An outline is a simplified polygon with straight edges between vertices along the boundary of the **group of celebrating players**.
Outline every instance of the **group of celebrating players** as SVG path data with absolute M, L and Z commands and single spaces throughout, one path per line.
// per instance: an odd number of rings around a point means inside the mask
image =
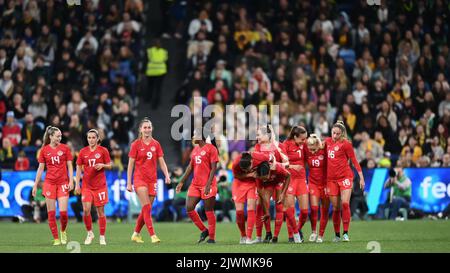
M 353 185 L 353 172 L 349 164 L 350 160 L 358 172 L 361 188 L 364 188 L 364 178 L 351 143 L 347 139 L 345 125 L 339 120 L 332 128 L 332 135 L 323 141 L 313 133 L 308 137 L 306 129 L 301 126 L 293 126 L 287 140 L 282 143 L 276 141 L 271 125 L 259 128 L 257 134 L 257 143 L 252 151 L 244 152 L 235 159 L 232 165 L 233 178 L 232 193 L 236 209 L 236 222 L 241 235 L 240 244 L 249 244 L 265 242 L 277 243 L 280 230 L 285 218 L 290 242 L 300 243 L 304 241 L 302 229 L 308 217 L 309 209 L 312 232 L 309 241 L 323 242 L 324 231 L 328 221 L 330 200 L 333 208 L 332 218 L 335 232 L 334 242 L 340 241 L 341 219 L 343 224 L 343 241 L 349 241 L 348 233 L 351 216 L 349 203 Z M 36 195 L 37 187 L 46 166 L 47 170 L 42 191 L 47 203 L 48 222 L 53 238 L 53 245 L 67 244 L 68 202 L 69 192 L 75 189 L 75 194 L 82 194 L 83 218 L 87 233 L 85 244 L 90 245 L 95 237 L 90 213 L 92 205 L 96 207 L 99 217 L 99 244 L 105 246 L 106 219 L 103 207 L 108 203 L 108 191 L 104 169 L 111 169 L 112 165 L 108 149 L 100 146 L 101 140 L 97 130 L 92 129 L 87 132 L 88 146 L 81 149 L 77 158 L 75 182 L 73 178 L 72 155 L 68 146 L 61 143 L 61 131 L 56 127 L 48 126 L 44 135 L 43 146 L 39 153 L 38 159 L 39 165 L 32 194 Z M 187 179 L 193 174 L 187 195 L 186 206 L 187 214 L 201 232 L 199 242 L 215 243 L 216 218 L 214 211 L 217 189 L 216 171 L 219 158 L 217 148 L 206 138 L 201 130 L 194 130 L 193 141 L 195 146 L 191 154 L 191 160 L 175 190 L 179 192 Z M 158 163 L 165 176 L 165 184 L 171 184 L 170 177 L 161 146 L 152 136 L 152 122 L 146 118 L 139 123 L 139 136 L 131 145 L 127 173 L 127 188 L 129 192 L 135 191 L 142 206 L 131 240 L 137 243 L 144 243 L 140 232 L 145 224 L 150 235 L 152 244 L 161 242 L 155 233 L 152 221 L 152 206 L 157 190 L 157 167 Z M 208 227 L 204 225 L 194 207 L 203 199 L 207 219 Z M 272 237 L 269 208 L 271 197 L 275 202 L 275 229 Z M 61 230 L 59 237 L 56 219 L 56 199 L 59 205 Z M 298 224 L 295 215 L 295 199 L 297 199 L 300 210 Z M 316 229 L 320 204 L 321 209 L 320 226 L 318 236 Z M 262 240 L 262 229 L 264 225 L 267 236 Z M 253 230 L 256 226 L 256 239 L 252 239 Z M 245 205 L 247 209 L 247 229 L 245 217 Z M 310 168 L 308 178 L 306 176 L 306 167 Z M 79 184 L 83 172 L 82 185 Z

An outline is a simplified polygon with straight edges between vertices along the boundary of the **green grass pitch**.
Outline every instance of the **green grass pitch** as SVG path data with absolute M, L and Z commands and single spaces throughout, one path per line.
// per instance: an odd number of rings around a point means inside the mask
M 111 252 L 128 253 L 148 252 L 171 253 L 263 253 L 339 253 L 346 252 L 368 253 L 373 250 L 369 242 L 374 241 L 379 243 L 381 253 L 390 252 L 445 252 L 450 253 L 450 221 L 412 220 L 402 222 L 388 221 L 355 221 L 350 224 L 350 243 L 332 243 L 333 233 L 332 221 L 330 221 L 325 234 L 325 240 L 323 244 L 312 243 L 307 241 L 310 234 L 310 226 L 308 221 L 304 229 L 305 243 L 301 244 L 287 244 L 287 235 L 285 223 L 281 231 L 278 244 L 239 245 L 239 233 L 235 223 L 217 223 L 216 239 L 217 243 L 213 245 L 201 244 L 196 243 L 200 233 L 192 223 L 166 223 L 154 222 L 155 230 L 162 242 L 158 244 L 150 244 L 150 238 L 144 226 L 142 233 L 145 244 L 137 244 L 129 240 L 133 231 L 134 223 L 116 223 L 108 222 L 106 236 L 108 246 L 100 246 L 98 242 L 98 224 L 93 224 L 94 232 L 96 236 L 92 245 L 88 246 L 83 245 L 86 234 L 83 224 L 70 220 L 68 227 L 68 241 L 76 241 L 80 243 L 80 252 L 85 253 Z M 0 222 L 0 253 L 13 252 L 26 253 L 33 252 L 48 253 L 52 252 L 69 253 L 73 250 L 65 246 L 51 246 L 51 233 L 46 223 L 39 224 L 27 223 L 23 224 L 6 222 Z

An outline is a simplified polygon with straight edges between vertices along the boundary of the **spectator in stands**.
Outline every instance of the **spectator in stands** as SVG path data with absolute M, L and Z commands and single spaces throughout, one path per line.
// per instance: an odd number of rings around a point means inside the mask
M 26 155 L 24 151 L 20 151 L 18 154 L 18 156 L 14 166 L 14 170 L 17 171 L 25 171 L 29 170 L 30 166 L 30 162 Z
M 19 145 L 21 140 L 21 129 L 20 125 L 16 121 L 15 117 L 14 112 L 10 111 L 8 111 L 6 115 L 6 122 L 3 127 L 2 130 L 2 137 L 3 139 L 7 139 L 9 140 L 9 144 L 13 147 L 15 147 Z

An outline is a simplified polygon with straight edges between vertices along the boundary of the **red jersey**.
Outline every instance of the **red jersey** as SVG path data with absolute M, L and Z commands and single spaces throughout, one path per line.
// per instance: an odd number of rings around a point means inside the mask
M 286 154 L 289 160 L 289 165 L 299 165 L 303 167 L 301 170 L 297 170 L 290 168 L 289 167 L 289 171 L 294 179 L 304 179 L 306 178 L 305 163 L 305 154 L 307 151 L 307 149 L 305 144 L 297 145 L 294 140 L 287 140 L 282 143 L 280 147 L 282 150 L 284 154 Z
M 281 162 L 282 160 L 281 155 L 274 143 L 270 143 L 270 145 L 262 145 L 258 143 L 254 146 L 254 151 L 257 152 L 265 153 L 266 154 L 275 156 L 275 158 L 277 162 Z
M 56 148 L 52 148 L 49 143 L 48 145 L 46 145 L 40 150 L 38 158 L 38 162 L 46 164 L 47 170 L 44 183 L 45 182 L 52 184 L 61 185 L 68 183 L 67 161 L 72 161 L 73 159 L 70 149 L 67 145 L 63 144 L 59 144 Z
M 327 172 L 326 163 L 327 162 L 326 157 L 325 149 L 320 149 L 314 154 L 308 150 L 306 150 L 306 155 L 305 153 L 306 158 L 309 168 L 308 182 L 317 185 L 326 185 L 326 176 Z
M 192 185 L 203 187 L 206 186 L 212 168 L 212 164 L 218 162 L 218 151 L 214 145 L 207 143 L 202 147 L 196 145 L 191 154 L 191 159 L 190 163 L 194 173 L 192 183 Z M 216 184 L 216 178 L 214 174 L 213 178 L 212 185 Z
M 143 182 L 156 183 L 157 177 L 157 158 L 165 156 L 159 142 L 153 138 L 148 145 L 146 144 L 140 139 L 134 141 L 131 145 L 130 153 L 127 155 L 131 158 L 135 159 L 135 164 L 136 166 L 134 174 L 134 181 L 138 180 Z
M 270 185 L 268 184 L 274 185 L 285 182 L 290 173 L 287 169 L 283 167 L 281 163 L 274 163 L 276 164 L 276 168 L 274 170 L 270 170 L 269 174 L 269 178 L 265 182 L 260 179 L 256 178 L 258 186 L 259 185 Z
M 92 190 L 97 190 L 106 187 L 106 180 L 105 171 L 103 167 L 99 172 L 94 167 L 97 163 L 109 164 L 111 161 L 109 152 L 106 148 L 101 146 L 97 146 L 95 150 L 91 151 L 90 147 L 88 146 L 81 149 L 77 161 L 77 165 L 83 166 L 84 171 L 83 180 L 83 187 L 86 187 Z
M 347 140 L 340 141 L 334 142 L 331 137 L 325 138 L 325 147 L 327 154 L 327 179 L 333 180 L 337 180 L 343 178 L 349 177 L 353 177 L 353 172 L 350 167 L 349 163 L 349 159 L 351 160 L 354 166 L 359 173 L 362 170 L 356 158 L 353 148 L 352 144 Z

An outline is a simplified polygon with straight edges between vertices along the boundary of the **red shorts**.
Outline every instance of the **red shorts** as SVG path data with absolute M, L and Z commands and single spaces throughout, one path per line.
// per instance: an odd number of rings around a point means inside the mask
M 277 190 L 282 190 L 283 186 L 283 183 L 276 183 L 276 184 L 272 182 L 262 182 L 261 180 L 257 180 L 256 184 L 257 188 L 262 189 L 269 189 L 273 191 L 274 193 Z
M 326 190 L 328 195 L 331 196 L 336 196 L 340 195 L 340 192 L 344 190 L 351 189 L 352 189 L 353 185 L 353 178 L 351 177 L 347 177 L 342 179 L 334 180 L 328 180 Z
M 318 197 L 318 198 L 323 199 L 328 197 L 326 192 L 326 188 L 324 185 L 320 185 L 312 183 L 310 183 L 309 186 L 309 193 L 310 195 Z
M 151 196 L 156 196 L 157 192 L 157 185 L 156 181 L 154 182 L 144 182 L 140 180 L 135 180 L 134 183 L 134 189 L 136 189 L 140 187 L 146 187 L 148 190 L 148 194 Z
M 257 198 L 257 192 L 256 183 L 252 182 L 241 182 L 237 180 L 234 180 L 232 186 L 232 197 L 234 202 L 237 203 L 245 203 L 247 200 L 252 199 L 256 200 Z
M 53 199 L 55 200 L 61 197 L 69 197 L 69 192 L 70 186 L 69 188 L 69 183 L 67 182 L 64 184 L 52 184 L 45 182 L 44 181 L 42 195 L 47 198 L 49 199 Z
M 309 193 L 309 189 L 307 183 L 306 184 L 306 179 L 302 178 L 296 178 L 291 180 L 287 190 L 287 194 L 293 195 L 296 196 L 307 194 Z
M 210 189 L 210 193 L 207 195 L 204 194 L 205 186 L 199 186 L 191 184 L 189 187 L 187 195 L 189 197 L 199 197 L 203 200 L 212 198 L 216 198 L 215 197 L 217 193 L 217 185 L 211 185 Z
M 106 187 L 97 190 L 93 190 L 88 188 L 82 188 L 82 193 L 81 191 L 82 197 L 82 202 L 84 202 L 93 203 L 95 207 L 99 207 L 104 206 L 108 203 L 109 199 L 108 198 L 108 191 Z

